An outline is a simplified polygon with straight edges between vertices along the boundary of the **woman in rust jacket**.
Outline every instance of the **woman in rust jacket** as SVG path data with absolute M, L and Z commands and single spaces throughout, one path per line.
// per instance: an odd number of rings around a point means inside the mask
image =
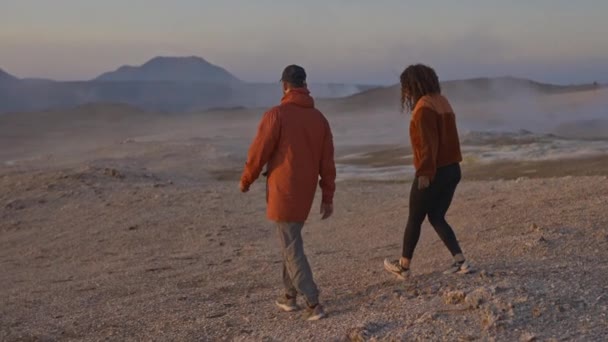
M 454 111 L 446 98 L 442 95 L 439 80 L 434 70 L 427 66 L 419 64 L 410 66 L 400 75 L 402 108 L 412 112 L 410 127 L 410 135 L 416 172 L 410 195 L 409 216 L 404 235 L 402 255 L 399 260 L 384 260 L 385 269 L 403 279 L 410 275 L 410 265 L 420 234 L 422 223 L 427 216 L 431 224 L 454 258 L 454 262 L 445 273 L 468 273 L 473 270 L 466 261 L 453 230 L 446 221 L 445 217 L 461 177 L 460 163 L 462 159 Z

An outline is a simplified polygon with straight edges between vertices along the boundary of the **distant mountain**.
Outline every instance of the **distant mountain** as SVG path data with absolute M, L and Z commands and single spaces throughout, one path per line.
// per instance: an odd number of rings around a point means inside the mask
M 89 103 L 111 103 L 124 104 L 155 112 L 187 112 L 236 107 L 263 108 L 277 104 L 282 96 L 280 83 L 249 83 L 241 81 L 224 69 L 197 57 L 157 57 L 138 67 L 126 66 L 100 76 L 93 81 L 57 82 L 41 79 L 20 79 L 0 70 L 0 113 L 33 111 L 70 108 Z M 544 84 L 524 79 L 503 77 L 499 78 L 483 78 L 443 82 L 442 89 L 454 103 L 465 101 L 482 101 L 524 96 L 531 96 L 596 89 L 602 86 L 595 84 L 576 86 L 561 86 Z M 399 85 L 379 88 L 363 85 L 316 83 L 312 82 L 309 87 L 319 107 L 329 112 L 360 112 L 384 110 L 399 111 Z
M 43 78 L 24 78 L 20 80 L 24 82 L 28 82 L 47 83 L 52 83 L 56 82 L 55 80 Z
M 18 78 L 8 73 L 1 69 L 0 70 L 0 84 L 5 84 L 18 82 L 19 80 Z
M 173 112 L 202 111 L 214 108 L 251 107 L 267 107 L 278 103 L 282 95 L 280 83 L 244 83 L 224 69 L 214 65 L 198 57 L 157 57 L 138 67 L 124 66 L 113 72 L 106 73 L 91 81 L 56 82 L 49 80 L 32 78 L 19 80 L 7 74 L 2 77 L 5 81 L 0 81 L 0 113 L 33 111 L 70 108 L 89 103 L 121 103 L 152 111 Z M 343 84 L 315 84 L 309 85 L 315 98 L 333 98 L 351 95 L 370 88 L 370 86 Z
M 102 74 L 93 81 L 129 82 L 140 81 L 157 81 L 214 83 L 221 84 L 240 83 L 239 79 L 221 67 L 214 65 L 199 57 L 156 57 L 141 66 L 123 66 L 115 71 Z
M 599 88 L 597 83 L 592 84 L 572 85 L 558 85 L 542 83 L 527 79 L 512 77 L 498 77 L 496 78 L 477 78 L 466 80 L 447 81 L 442 83 L 442 89 L 449 95 L 465 100 L 470 98 L 473 99 L 485 98 L 490 99 L 502 99 L 516 96 L 520 97 L 528 95 L 531 96 L 569 92 L 584 91 Z
M 511 77 L 498 77 L 496 78 L 478 78 L 462 80 L 454 80 L 441 82 L 442 93 L 448 96 L 452 102 L 471 101 L 475 102 L 502 99 L 532 97 L 546 95 L 590 90 L 602 88 L 598 83 L 578 85 L 556 85 L 542 83 L 526 79 Z M 338 108 L 342 111 L 363 111 L 371 109 L 399 110 L 400 86 L 395 84 L 394 86 L 374 88 L 346 97 L 323 101 L 323 107 L 330 109 Z

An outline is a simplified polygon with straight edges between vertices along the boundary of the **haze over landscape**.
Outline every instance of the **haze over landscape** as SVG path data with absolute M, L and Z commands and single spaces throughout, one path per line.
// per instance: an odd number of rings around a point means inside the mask
M 608 80 L 607 1 L 543 1 L 516 4 L 496 1 L 332 1 L 174 1 L 87 2 L 72 0 L 41 2 L 7 0 L 0 5 L 0 269 L 0 340 L 142 340 L 337 341 L 341 340 L 600 341 L 608 334 L 607 264 L 608 256 Z M 317 202 L 304 231 L 307 250 L 330 318 L 313 324 L 276 310 L 271 302 L 280 291 L 280 256 L 273 229 L 264 219 L 264 181 L 259 181 L 246 196 L 238 193 L 238 182 L 246 154 L 263 112 L 281 99 L 280 71 L 292 62 L 305 66 L 315 103 L 332 125 L 338 174 L 335 216 L 325 223 L 316 218 Z M 408 129 L 410 114 L 401 112 L 399 75 L 406 65 L 421 62 L 435 67 L 456 114 L 463 152 L 463 180 L 448 216 L 479 273 L 466 277 L 444 276 L 438 270 L 451 261 L 430 227 L 425 225 L 411 280 L 399 283 L 382 272 L 382 259 L 398 253 L 408 209 L 407 192 L 414 175 Z

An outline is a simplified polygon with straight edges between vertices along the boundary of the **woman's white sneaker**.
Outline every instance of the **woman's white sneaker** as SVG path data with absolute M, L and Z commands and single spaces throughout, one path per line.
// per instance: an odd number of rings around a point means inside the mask
M 446 274 L 466 274 L 473 273 L 474 271 L 473 267 L 466 261 L 462 261 L 464 262 L 454 262 L 447 270 L 442 273 Z
M 384 266 L 385 270 L 392 274 L 396 276 L 400 279 L 405 280 L 409 278 L 410 274 L 410 270 L 408 269 L 403 268 L 400 263 L 399 260 L 394 260 L 392 261 L 388 259 L 384 259 Z

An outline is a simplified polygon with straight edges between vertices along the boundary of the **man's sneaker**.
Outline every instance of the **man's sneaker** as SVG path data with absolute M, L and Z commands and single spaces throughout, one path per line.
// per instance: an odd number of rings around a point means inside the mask
M 306 310 L 304 313 L 303 318 L 308 321 L 316 321 L 324 318 L 327 317 L 327 316 L 323 308 L 320 304 L 318 304 L 313 308 L 311 308 L 307 306 Z
M 462 261 L 464 262 L 454 262 L 447 270 L 442 273 L 446 274 L 466 274 L 473 273 L 474 271 L 473 267 L 466 261 Z
M 298 310 L 299 308 L 297 304 L 297 301 L 295 297 L 288 297 L 284 295 L 280 297 L 275 301 L 275 305 L 285 312 L 292 312 Z
M 403 268 L 398 260 L 390 261 L 392 260 L 385 259 L 384 262 L 384 266 L 385 270 L 393 274 L 399 278 L 403 280 L 405 280 L 409 278 L 410 274 L 410 270 L 408 269 Z

